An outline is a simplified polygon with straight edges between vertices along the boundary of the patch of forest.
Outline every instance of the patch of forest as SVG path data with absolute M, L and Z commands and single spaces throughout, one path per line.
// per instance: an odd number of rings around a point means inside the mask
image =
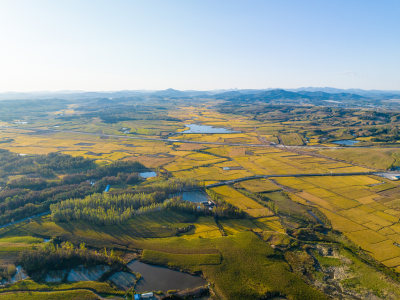
M 45 155 L 22 156 L 5 150 L 0 150 L 0 224 L 4 224 L 48 211 L 51 204 L 71 198 L 81 198 L 96 193 L 102 192 L 107 185 L 117 185 L 136 184 L 142 180 L 138 173 L 146 169 L 141 163 L 129 161 L 118 161 L 107 165 L 101 166 L 89 159 L 56 153 Z
M 196 215 L 212 215 L 220 217 L 243 217 L 244 213 L 230 204 L 218 199 L 214 199 L 216 206 L 211 209 L 206 205 L 184 201 L 179 197 L 171 196 L 183 190 L 197 189 L 201 188 L 200 184 L 196 181 L 191 179 L 185 179 L 171 178 L 166 180 L 157 181 L 138 187 L 130 192 L 116 194 L 98 193 L 87 196 L 83 199 L 79 198 L 73 198 L 51 205 L 52 220 L 60 222 L 67 222 L 73 220 L 83 220 L 93 223 L 103 225 L 120 224 L 125 222 L 134 216 L 138 215 L 166 209 L 187 212 Z

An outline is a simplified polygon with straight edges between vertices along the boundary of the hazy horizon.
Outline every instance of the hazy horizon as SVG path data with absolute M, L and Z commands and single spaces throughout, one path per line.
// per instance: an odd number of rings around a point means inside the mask
M 234 91 L 255 90 L 288 90 L 317 89 L 330 89 L 348 91 L 358 91 L 372 92 L 376 91 L 385 92 L 400 92 L 400 89 L 364 89 L 355 87 L 347 88 L 341 88 L 330 86 L 301 86 L 299 87 L 293 87 L 283 88 L 279 87 L 257 88 L 233 88 L 199 89 L 178 89 L 173 87 L 169 87 L 164 89 L 125 89 L 103 90 L 72 90 L 67 89 L 55 90 L 38 90 L 16 91 L 11 90 L 9 91 L 0 91 L 0 94 L 36 94 L 47 93 L 51 94 L 64 93 L 104 93 L 127 92 L 139 92 L 148 93 L 160 91 L 171 90 L 175 90 L 185 92 L 195 91 L 202 92 Z
M 313 0 L 303 1 L 177 1 L 96 1 L 2 0 L 0 4 L 0 66 L 0 92 L 79 91 L 161 90 L 169 88 L 184 90 L 264 89 L 273 88 L 292 89 L 298 87 L 334 87 L 340 89 L 398 90 L 400 86 L 400 60 L 398 56 L 400 29 L 398 17 L 400 10 L 400 2 L 391 0 L 377 2 L 359 0 L 326 2 Z
M 379 91 L 386 92 L 400 92 L 400 88 L 398 89 L 373 89 L 352 87 L 346 88 L 341 88 L 330 86 L 302 86 L 298 87 L 289 87 L 285 88 L 279 87 L 257 88 L 226 88 L 204 89 L 179 89 L 171 87 L 167 88 L 157 89 L 112 89 L 108 90 L 82 89 L 78 90 L 71 89 L 37 90 L 7 90 L 1 91 L 0 89 L 0 94 L 13 94 L 11 93 L 20 94 L 51 93 L 97 93 L 95 92 L 102 93 L 127 92 L 152 92 L 169 90 L 170 89 L 185 92 L 195 91 L 202 92 L 228 91 L 232 91 L 257 90 L 285 90 L 289 91 L 293 90 L 312 89 L 333 89 L 347 91 L 357 90 L 369 92 Z

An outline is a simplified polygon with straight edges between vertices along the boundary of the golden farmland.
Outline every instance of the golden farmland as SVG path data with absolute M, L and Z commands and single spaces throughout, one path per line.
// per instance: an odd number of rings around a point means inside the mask
M 159 174 L 155 181 L 170 178 L 197 179 L 217 198 L 244 213 L 241 218 L 220 218 L 209 216 L 190 217 L 184 213 L 167 215 L 163 212 L 134 217 L 124 228 L 118 226 L 101 228 L 84 223 L 74 224 L 56 223 L 47 217 L 9 229 L 0 229 L 0 235 L 29 235 L 62 238 L 76 243 L 81 240 L 93 248 L 114 247 L 139 253 L 144 261 L 202 273 L 211 284 L 214 292 L 224 299 L 233 299 L 227 287 L 240 268 L 234 263 L 236 257 L 235 250 L 244 255 L 251 253 L 251 245 L 257 245 L 257 262 L 250 257 L 241 257 L 253 267 L 260 261 L 259 272 L 267 272 L 261 267 L 276 264 L 269 247 L 276 249 L 285 262 L 277 268 L 283 273 L 290 273 L 298 267 L 289 259 L 293 253 L 292 247 L 304 254 L 307 247 L 315 251 L 331 242 L 355 249 L 372 261 L 382 263 L 381 269 L 374 269 L 378 277 L 386 279 L 389 271 L 400 272 L 400 183 L 368 174 L 394 164 L 397 159 L 397 150 L 373 150 L 370 163 L 367 150 L 346 149 L 298 148 L 297 146 L 329 145 L 311 134 L 306 134 L 302 122 L 260 121 L 243 115 L 237 116 L 217 111 L 208 103 L 194 106 L 169 107 L 167 116 L 181 120 L 125 120 L 110 124 L 94 118 L 87 122 L 76 120 L 59 122 L 56 116 L 63 114 L 70 116 L 79 115 L 79 105 L 58 111 L 50 121 L 24 126 L 1 127 L 0 141 L 12 138 L 10 142 L 0 143 L 0 148 L 24 155 L 56 152 L 89 158 L 100 164 L 107 164 L 117 161 L 138 161 Z M 183 134 L 187 124 L 194 123 L 227 128 L 241 132 L 218 134 Z M 248 294 L 260 296 L 271 287 L 260 283 L 250 267 L 247 275 L 238 279 L 243 286 L 250 277 L 255 285 L 248 287 Z M 16 256 L 18 248 L 32 248 L 30 244 L 1 239 L 2 246 L 10 248 L 10 256 Z M 225 268 L 233 272 L 225 278 L 222 274 Z M 346 174 L 359 172 L 366 174 L 346 176 Z M 0 260 L 7 261 L 5 254 L 1 253 Z M 362 276 L 355 271 L 351 276 Z M 246 178 L 242 181 L 223 182 Z M 118 191 L 119 187 L 113 187 L 112 191 Z M 296 278 L 304 278 L 296 272 Z M 206 187 L 218 183 L 222 185 Z

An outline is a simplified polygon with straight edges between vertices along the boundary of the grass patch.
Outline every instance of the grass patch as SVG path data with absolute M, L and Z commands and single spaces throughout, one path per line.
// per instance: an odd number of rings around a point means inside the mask
M 36 292 L 32 291 L 26 292 L 9 292 L 0 294 L 0 299 L 5 300 L 23 300 L 27 299 L 36 300 L 69 300 L 73 299 L 80 300 L 90 300 L 99 299 L 99 297 L 91 291 L 85 290 L 70 290 L 72 291 L 49 292 Z
M 18 236 L 14 237 L 0 238 L 0 243 L 17 243 L 30 244 L 34 244 L 43 242 L 43 240 L 44 239 L 35 237 L 29 236 Z
M 185 270 L 195 271 L 199 271 L 199 266 L 206 265 L 216 265 L 221 263 L 221 255 L 217 253 L 205 254 L 177 254 L 159 251 L 145 249 L 142 254 L 142 260 L 146 262 L 150 262 L 154 264 L 163 265 L 174 268 L 181 268 Z
M 15 291 L 54 291 L 61 290 L 84 289 L 89 289 L 95 291 L 100 294 L 121 295 L 125 292 L 117 290 L 110 286 L 107 282 L 87 281 L 76 282 L 68 283 L 40 283 L 30 280 L 24 280 L 16 283 L 6 288 L 0 289 L 0 292 Z

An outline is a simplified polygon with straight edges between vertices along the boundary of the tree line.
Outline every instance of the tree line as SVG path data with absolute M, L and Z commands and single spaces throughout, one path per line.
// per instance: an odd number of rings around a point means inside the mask
M 68 222 L 72 220 L 82 220 L 101 225 L 122 224 L 134 216 L 159 210 L 168 209 L 185 212 L 197 215 L 213 215 L 221 217 L 243 217 L 245 213 L 218 198 L 213 199 L 217 205 L 212 208 L 206 205 L 184 201 L 176 194 L 181 191 L 188 189 L 199 188 L 200 184 L 196 180 L 188 179 L 170 178 L 170 179 L 151 183 L 142 186 L 138 186 L 134 192 L 121 194 L 98 193 L 81 198 L 70 199 L 51 205 L 51 215 L 54 221 L 61 222 Z
M 135 184 L 142 181 L 138 172 L 148 169 L 138 162 L 130 161 L 119 161 L 100 166 L 92 160 L 81 157 L 75 157 L 58 153 L 52 153 L 45 155 L 22 156 L 5 150 L 0 150 L 0 225 L 44 212 L 49 210 L 51 204 L 73 198 L 82 198 L 91 194 L 103 192 L 107 185 L 120 185 Z
M 82 199 L 70 199 L 51 205 L 51 215 L 54 221 L 60 221 L 83 220 L 98 224 L 106 225 L 123 223 L 130 218 L 134 214 L 136 210 L 142 207 L 152 207 L 153 204 L 159 203 L 165 199 L 165 196 L 158 192 L 147 194 L 142 193 L 132 194 L 113 195 L 106 193 L 90 195 Z

